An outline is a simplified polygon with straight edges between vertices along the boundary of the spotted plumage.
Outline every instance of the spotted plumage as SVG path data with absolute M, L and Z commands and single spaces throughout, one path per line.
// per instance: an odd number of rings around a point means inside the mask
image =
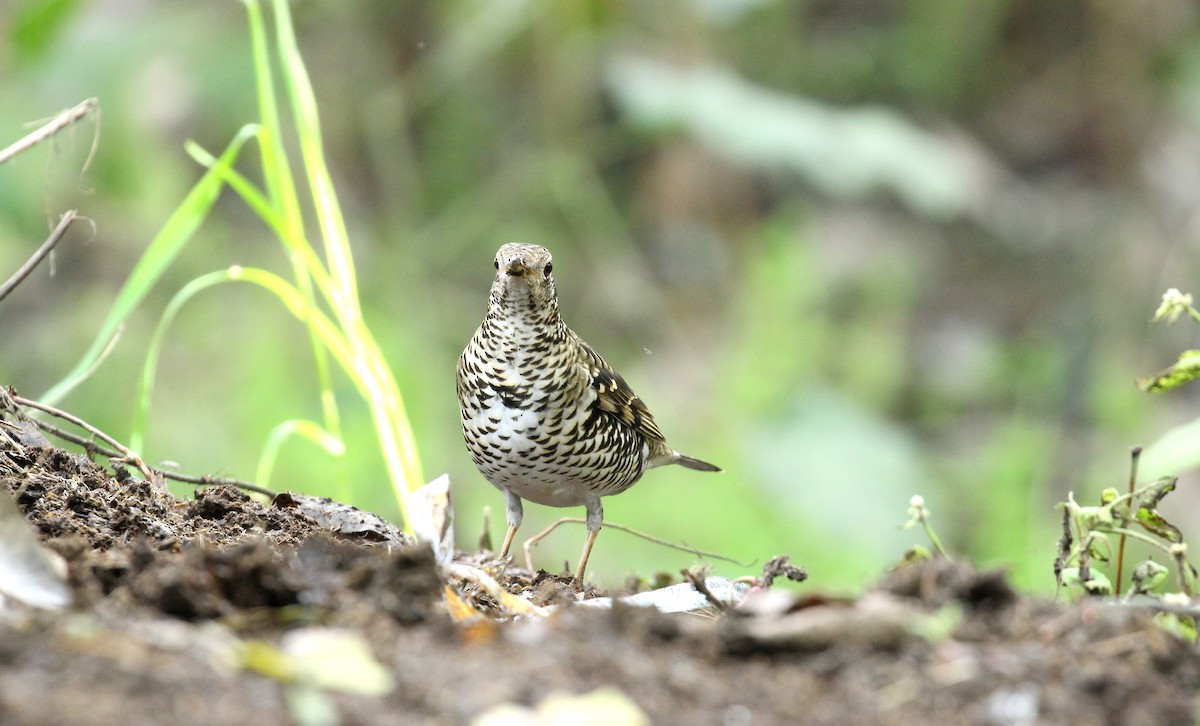
M 458 360 L 457 385 L 464 438 L 473 461 L 486 479 L 505 493 L 508 529 L 501 555 L 506 556 L 522 519 L 522 499 L 553 507 L 585 506 L 588 535 L 575 576 L 581 582 L 590 552 L 604 516 L 600 497 L 618 494 L 633 485 L 647 469 L 671 463 L 702 471 L 719 471 L 718 467 L 676 452 L 668 444 L 644 403 L 600 355 L 565 325 L 560 316 L 549 250 L 539 246 L 513 243 L 501 247 L 494 261 L 496 271 L 485 319 Z

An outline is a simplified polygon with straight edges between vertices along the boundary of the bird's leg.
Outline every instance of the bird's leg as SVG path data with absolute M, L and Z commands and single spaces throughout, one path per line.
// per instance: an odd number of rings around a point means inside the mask
M 506 489 L 504 491 L 506 502 L 506 520 L 508 528 L 500 554 L 501 558 L 507 557 L 509 551 L 513 540 L 523 518 L 523 509 L 522 500 L 517 495 Z
M 587 514 L 586 519 L 587 535 L 579 563 L 575 575 L 575 583 L 582 587 L 584 574 L 593 544 L 601 528 L 603 517 L 603 508 L 599 497 L 593 496 L 585 503 Z

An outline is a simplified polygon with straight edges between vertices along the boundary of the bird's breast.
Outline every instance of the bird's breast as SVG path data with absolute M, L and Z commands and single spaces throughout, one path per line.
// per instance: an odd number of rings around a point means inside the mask
M 489 316 L 460 358 L 459 390 L 464 438 L 478 468 L 492 484 L 538 504 L 561 507 L 583 504 L 588 496 L 614 494 L 627 488 L 640 477 L 648 454 L 644 440 L 633 430 L 601 411 L 586 367 L 580 364 L 578 345 L 567 330 L 514 324 L 514 320 Z

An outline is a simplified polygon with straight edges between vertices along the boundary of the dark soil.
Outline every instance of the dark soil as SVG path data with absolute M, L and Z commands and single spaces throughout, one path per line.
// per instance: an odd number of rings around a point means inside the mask
M 503 706 L 548 710 L 555 694 L 582 695 L 609 688 L 608 706 L 575 701 L 574 709 L 625 708 L 656 723 L 958 724 L 1194 724 L 1200 671 L 1197 649 L 1157 627 L 1147 612 L 1099 603 L 1055 604 L 1011 591 L 1001 573 L 979 573 L 967 564 L 937 560 L 891 572 L 856 602 L 765 591 L 732 613 L 667 615 L 643 608 L 592 609 L 566 605 L 545 618 L 511 618 L 468 584 L 442 575 L 429 548 L 370 531 L 331 532 L 288 496 L 266 505 L 227 485 L 202 489 L 189 501 L 177 501 L 155 485 L 51 446 L 34 433 L 0 429 L 0 477 L 46 545 L 66 560 L 75 604 L 63 614 L 12 607 L 0 612 L 0 724 L 231 724 L 320 723 L 332 714 L 343 723 L 468 723 Z M 252 654 L 283 652 L 290 634 L 321 628 L 360 633 L 395 684 L 379 697 L 306 687 L 303 679 Z M 535 585 L 529 572 L 495 573 L 512 593 L 537 589 L 542 600 L 562 598 L 563 579 Z M 446 586 L 489 616 L 458 620 L 448 614 Z

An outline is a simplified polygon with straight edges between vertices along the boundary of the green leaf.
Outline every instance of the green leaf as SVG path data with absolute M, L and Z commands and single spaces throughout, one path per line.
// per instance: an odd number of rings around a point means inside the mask
M 1200 376 L 1200 350 L 1188 350 L 1181 353 L 1176 363 L 1151 377 L 1137 380 L 1137 384 L 1140 389 L 1147 392 L 1161 392 L 1170 390 L 1192 381 Z
M 1143 475 L 1149 477 L 1159 477 L 1170 474 L 1178 474 L 1196 467 L 1200 464 L 1200 417 L 1190 422 L 1172 428 L 1143 450 L 1139 468 Z
M 1169 570 L 1164 566 L 1151 560 L 1145 560 L 1135 567 L 1132 578 L 1135 593 L 1145 594 L 1154 590 L 1166 581 L 1169 575 Z
M 1085 530 L 1091 530 L 1101 527 L 1109 527 L 1113 525 L 1113 518 L 1111 509 L 1106 506 L 1079 506 L 1077 512 L 1077 517 L 1080 524 Z
M 1112 594 L 1113 590 L 1111 582 L 1108 577 L 1101 573 L 1093 571 L 1090 580 L 1081 584 L 1089 594 L 1096 595 L 1108 595 Z
M 905 553 L 902 560 L 903 564 L 913 564 L 926 561 L 933 559 L 933 556 L 929 549 L 921 545 L 917 544 L 909 548 Z
M 12 44 L 19 58 L 32 60 L 46 52 L 78 6 L 78 0 L 37 0 L 24 4 L 15 11 L 10 7 L 6 12 Z
M 1178 479 L 1174 476 L 1165 476 L 1159 478 L 1154 484 L 1145 487 L 1143 491 L 1138 494 L 1143 506 L 1154 508 L 1158 505 L 1165 496 L 1176 488 Z
M 1151 533 L 1171 543 L 1178 543 L 1182 541 L 1182 535 L 1179 529 L 1165 520 L 1156 510 L 1146 507 L 1140 507 L 1135 514 L 1135 518 L 1142 527 Z
M 1176 488 L 1177 478 L 1172 476 L 1162 477 L 1153 484 L 1143 488 L 1138 494 L 1139 504 L 1134 517 L 1142 527 L 1151 533 L 1171 543 L 1178 543 L 1182 541 L 1182 536 L 1179 529 L 1165 520 L 1157 511 L 1157 506 L 1165 496 Z
M 1160 612 L 1155 615 L 1155 621 L 1158 626 L 1187 642 L 1195 644 L 1197 640 L 1197 624 L 1194 618 L 1187 616 L 1183 616 L 1172 613 Z

